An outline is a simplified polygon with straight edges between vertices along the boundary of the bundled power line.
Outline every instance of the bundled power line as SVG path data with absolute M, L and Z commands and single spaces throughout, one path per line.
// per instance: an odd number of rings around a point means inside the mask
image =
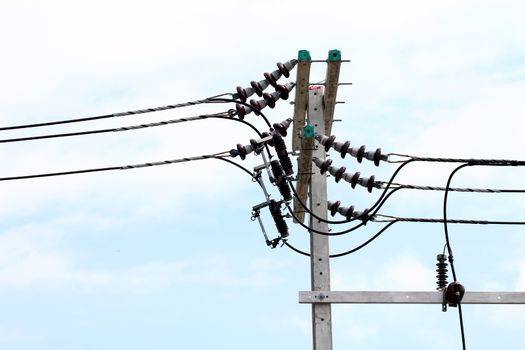
M 213 103 L 218 98 L 229 94 L 223 94 L 210 97 L 204 99 L 156 107 L 114 113 L 110 114 L 86 117 L 44 122 L 0 127 L 0 131 L 33 128 L 73 123 L 98 120 L 119 117 L 129 116 L 156 112 L 179 108 L 193 106 L 208 103 Z

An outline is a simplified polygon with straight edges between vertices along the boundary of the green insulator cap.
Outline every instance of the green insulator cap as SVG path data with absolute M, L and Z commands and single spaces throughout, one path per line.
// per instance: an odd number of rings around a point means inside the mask
M 298 55 L 298 61 L 306 61 L 311 60 L 311 58 L 310 54 L 308 50 L 299 50 Z
M 336 50 L 331 50 L 329 51 L 328 60 L 331 61 L 341 61 L 341 54 L 340 50 L 338 50 L 334 49 Z
M 306 138 L 313 138 L 314 136 L 314 127 L 311 125 L 306 125 L 303 129 L 303 137 Z

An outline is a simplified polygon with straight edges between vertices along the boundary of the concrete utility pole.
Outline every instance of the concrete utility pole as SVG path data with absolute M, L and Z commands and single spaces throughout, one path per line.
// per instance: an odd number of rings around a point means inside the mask
M 318 172 L 312 172 L 312 157 L 325 158 L 325 153 L 323 147 L 316 147 L 313 136 L 315 131 L 325 134 L 330 134 L 335 108 L 341 58 L 340 50 L 330 50 L 327 61 L 328 66 L 324 86 L 310 86 L 309 78 L 311 59 L 307 50 L 299 51 L 293 133 L 293 149 L 300 152 L 298 160 L 299 166 L 297 181 L 297 190 L 299 199 L 295 199 L 294 204 L 295 217 L 304 222 L 305 210 L 299 202 L 307 203 L 307 197 L 309 193 L 309 207 L 314 214 L 323 219 L 327 219 L 327 190 L 326 177 Z M 310 237 L 311 265 L 311 291 L 319 291 L 330 290 L 329 242 L 328 236 L 317 234 L 312 231 Z M 332 333 L 331 304 L 314 303 L 312 307 L 312 326 L 314 350 L 332 350 Z M 328 232 L 328 225 L 316 219 L 311 216 L 309 226 L 313 231 Z M 307 111 L 307 119 L 304 117 Z
M 327 71 L 324 86 L 313 86 L 309 84 L 310 66 L 312 62 L 309 51 L 303 50 L 299 51 L 293 124 L 292 146 L 295 153 L 299 153 L 296 183 L 298 198 L 294 199 L 294 214 L 299 221 L 304 222 L 305 210 L 300 203 L 309 203 L 309 208 L 312 213 L 323 219 L 327 219 L 327 190 L 326 177 L 319 172 L 312 170 L 312 157 L 325 158 L 324 148 L 316 144 L 313 137 L 315 132 L 330 136 L 336 102 L 341 60 L 340 50 L 330 50 L 327 62 Z M 312 304 L 313 350 L 332 350 L 332 327 L 331 304 L 354 304 L 358 303 L 373 304 L 444 304 L 443 291 L 412 291 L 402 292 L 380 291 L 330 291 L 329 237 L 313 231 L 329 232 L 328 224 L 310 216 L 309 226 L 310 230 L 311 291 L 299 291 L 299 303 Z M 461 304 L 525 304 L 525 292 L 470 292 L 466 291 Z
M 312 231 L 310 235 L 311 287 L 312 291 L 317 291 L 330 290 L 329 242 L 328 236 L 317 234 Z M 331 304 L 324 304 L 316 303 L 312 305 L 312 317 L 314 349 L 332 349 L 332 335 Z M 310 210 L 320 218 L 327 219 L 327 211 L 326 207 L 327 199 L 327 188 L 326 177 L 318 172 L 313 172 L 311 176 L 310 191 Z M 316 130 L 325 130 L 324 110 L 323 106 L 324 88 L 321 86 L 314 86 L 309 88 L 308 120 Z M 310 216 L 309 228 L 322 232 L 328 232 L 328 224 Z M 314 147 L 313 156 L 321 158 L 325 157 L 324 147 Z

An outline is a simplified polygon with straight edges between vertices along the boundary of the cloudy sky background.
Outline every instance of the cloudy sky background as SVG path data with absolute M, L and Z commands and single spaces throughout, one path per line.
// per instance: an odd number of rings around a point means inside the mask
M 187 101 L 231 91 L 275 69 L 275 62 L 296 58 L 299 49 L 308 49 L 314 59 L 326 59 L 329 49 L 339 49 L 350 62 L 342 65 L 340 80 L 354 85 L 339 87 L 336 118 L 343 120 L 332 129 L 338 140 L 391 152 L 436 156 L 525 159 L 523 148 L 525 78 L 524 5 L 518 1 L 444 1 L 434 4 L 418 1 L 333 1 L 328 4 L 310 1 L 196 1 L 181 3 L 170 1 L 26 1 L 0 2 L 0 77 L 0 124 L 4 126 L 102 114 Z M 179 348 L 282 349 L 311 347 L 310 306 L 297 303 L 297 291 L 310 289 L 309 260 L 285 248 L 267 249 L 257 223 L 250 221 L 251 207 L 264 199 L 260 191 L 242 171 L 218 161 L 202 161 L 154 168 L 0 183 L 0 347 L 8 349 L 168 349 Z M 253 131 L 237 122 L 201 121 L 140 131 L 0 145 L 1 177 L 7 176 L 148 162 L 225 151 L 254 137 Z M 442 225 L 399 223 L 361 252 L 332 261 L 332 290 L 435 290 L 435 258 L 444 244 Z M 405 347 L 411 349 L 459 348 L 460 340 L 457 311 L 441 312 L 441 306 L 333 306 L 334 348 L 369 349 Z M 518 226 L 452 226 L 450 230 L 459 278 L 469 290 L 525 290 L 525 229 Z M 467 347 L 521 349 L 525 319 L 522 306 L 464 306 Z M 450 194 L 449 217 L 496 220 L 523 220 L 524 195 Z M 228 105 L 209 105 L 152 114 L 48 128 L 0 132 L 2 138 L 114 127 L 228 110 Z M 524 168 L 477 168 L 463 169 L 453 181 L 456 186 L 523 189 Z M 394 194 L 381 211 L 387 215 L 441 217 L 442 194 L 406 191 Z M 398 182 L 444 186 L 452 166 L 435 164 L 411 164 L 399 175 Z M 329 198 L 363 209 L 378 196 L 329 181 Z M 379 167 L 334 156 L 334 163 L 386 181 L 396 167 L 386 164 Z M 353 248 L 381 228 L 377 223 L 330 242 L 333 253 Z M 265 113 L 273 123 L 291 117 L 294 108 L 284 101 Z M 289 242 L 308 250 L 308 234 L 294 225 Z M 325 63 L 313 65 L 311 82 L 324 79 Z M 269 235 L 276 235 L 268 214 L 264 218 Z M 261 163 L 252 156 L 242 164 L 250 168 Z M 263 129 L 263 122 L 251 114 L 248 119 Z

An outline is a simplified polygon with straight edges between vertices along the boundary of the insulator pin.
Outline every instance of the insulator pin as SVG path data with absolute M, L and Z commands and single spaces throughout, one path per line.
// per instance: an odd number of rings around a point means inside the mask
M 282 73 L 278 70 L 276 70 L 271 73 L 264 73 L 264 76 L 265 78 L 269 83 L 271 85 L 275 88 L 277 85 L 277 81 L 282 75 Z
M 243 120 L 246 115 L 252 112 L 252 110 L 250 107 L 237 103 L 236 106 L 236 113 L 239 119 L 242 120 Z
M 346 169 L 346 167 L 342 167 L 330 166 L 328 168 L 329 173 L 334 176 L 336 183 L 338 183 L 342 178 L 345 173 Z
M 240 156 L 241 160 L 243 160 L 245 159 L 247 154 L 251 152 L 251 149 L 249 149 L 249 146 L 244 146 L 241 144 L 237 144 L 236 148 L 237 150 L 238 155 Z
M 289 118 L 279 123 L 275 123 L 274 122 L 273 127 L 278 133 L 284 137 L 288 136 L 287 135 L 287 130 L 291 124 L 293 120 L 290 118 Z
M 333 143 L 333 147 L 336 151 L 340 153 L 341 157 L 344 159 L 350 147 L 350 141 L 347 141 L 343 143 L 341 142 L 335 142 Z
M 357 173 L 348 173 L 343 176 L 344 180 L 349 183 L 350 183 L 352 188 L 354 189 L 359 182 L 360 178 L 360 172 L 355 172 Z
M 290 76 L 290 71 L 294 68 L 298 61 L 297 59 L 293 59 L 283 63 L 279 62 L 278 61 L 277 65 L 279 72 L 287 78 Z
M 246 102 L 247 98 L 253 95 L 255 91 L 254 90 L 254 89 L 250 87 L 246 88 L 240 87 L 242 86 L 237 86 L 236 90 L 238 94 L 239 99 L 243 102 Z
M 446 262 L 447 256 L 444 254 L 438 254 L 437 257 L 437 262 L 436 267 L 437 276 L 436 274 L 437 281 L 436 283 L 438 287 L 435 289 L 440 290 L 444 290 L 447 286 L 448 282 L 447 281 L 448 276 L 447 275 L 448 270 L 447 269 L 447 265 L 448 267 L 447 260 Z
M 280 206 L 276 201 L 272 199 L 269 203 L 269 209 L 272 216 L 274 220 L 277 230 L 282 238 L 285 238 L 289 236 L 288 229 L 288 227 L 282 215 L 281 211 Z
M 364 155 L 365 153 L 365 147 L 363 144 L 357 151 L 355 156 L 358 162 L 361 163 Z
M 266 105 L 273 109 L 274 108 L 276 103 L 280 98 L 280 93 L 279 91 L 275 91 L 271 93 L 264 93 L 263 96 L 264 100 L 266 103 Z
M 314 133 L 314 138 L 324 146 L 325 150 L 327 153 L 332 146 L 335 140 L 335 135 L 327 136 L 318 133 Z
M 247 145 L 237 144 L 236 149 L 241 160 L 245 160 L 247 154 L 249 154 L 253 152 L 255 148 L 251 145 Z
M 337 201 L 333 203 L 329 201 L 328 202 L 328 210 L 329 210 L 332 217 L 336 214 L 339 207 L 340 207 L 341 203 L 340 201 Z
M 320 170 L 320 171 L 321 174 L 325 174 L 328 169 L 331 165 L 332 164 L 332 160 L 330 159 L 326 159 L 326 160 L 321 158 L 313 157 L 313 159 L 312 159 L 315 164 Z
M 274 133 L 272 138 L 277 155 L 281 163 L 283 169 L 286 175 L 289 176 L 293 174 L 293 166 L 287 151 L 285 141 L 279 133 Z
M 269 82 L 265 79 L 257 82 L 253 81 L 250 82 L 250 84 L 256 94 L 260 97 L 262 97 L 263 93 L 264 90 L 269 86 Z
M 263 99 L 259 100 L 250 99 L 250 104 L 252 107 L 253 112 L 257 115 L 260 115 L 260 110 L 264 109 L 267 105 L 267 101 Z
M 367 189 L 368 192 L 371 193 L 374 187 L 378 187 L 375 182 L 375 176 L 373 175 L 369 178 L 367 178 L 363 177 L 359 179 L 359 184 Z
M 366 209 L 362 211 L 357 211 L 353 213 L 354 218 L 361 220 L 366 223 L 368 221 L 369 217 L 369 209 Z
M 286 178 L 284 175 L 283 170 L 279 161 L 277 160 L 272 160 L 270 163 L 275 184 L 278 188 L 278 189 L 284 200 L 288 202 L 292 199 L 292 193 Z
M 295 85 L 295 83 L 291 82 L 288 83 L 283 85 L 277 85 L 276 88 L 276 92 L 277 90 L 280 94 L 281 99 L 286 100 L 290 97 L 289 96 L 290 93 L 293 89 Z

